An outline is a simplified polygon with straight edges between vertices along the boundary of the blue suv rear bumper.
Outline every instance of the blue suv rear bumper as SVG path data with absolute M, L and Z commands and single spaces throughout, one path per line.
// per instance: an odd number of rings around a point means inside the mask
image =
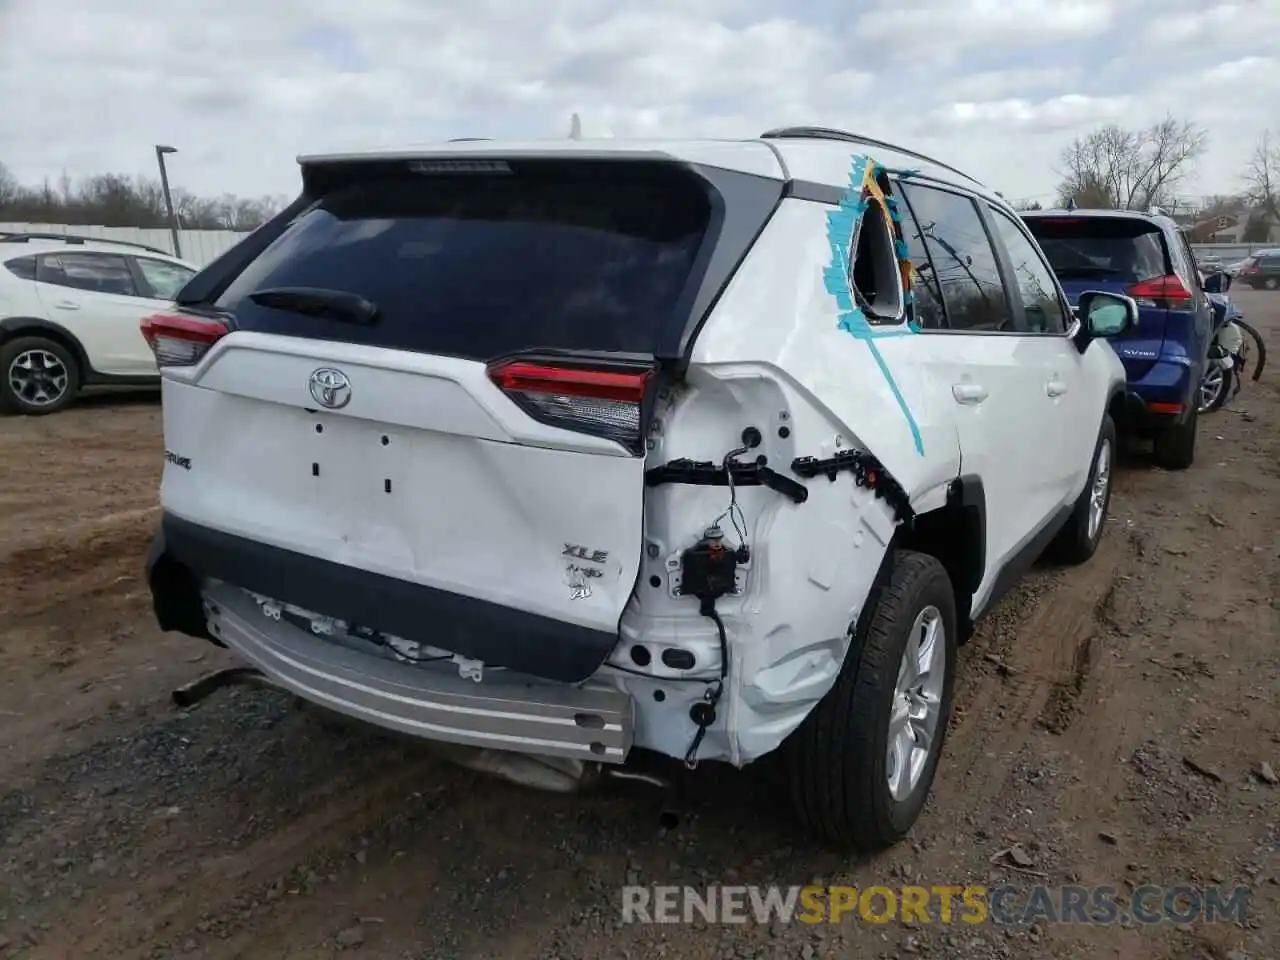
M 1184 422 L 1196 405 L 1197 388 L 1201 378 L 1188 358 L 1164 356 L 1155 362 L 1138 377 L 1129 379 L 1127 386 L 1127 407 L 1125 419 L 1127 427 L 1158 428 Z

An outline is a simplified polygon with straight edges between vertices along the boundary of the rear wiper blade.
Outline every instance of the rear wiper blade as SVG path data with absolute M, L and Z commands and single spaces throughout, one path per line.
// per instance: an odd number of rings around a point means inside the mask
M 261 306 L 340 322 L 369 325 L 375 322 L 378 316 L 378 306 L 371 301 L 352 293 L 312 287 L 275 287 L 260 290 L 248 295 L 248 299 Z

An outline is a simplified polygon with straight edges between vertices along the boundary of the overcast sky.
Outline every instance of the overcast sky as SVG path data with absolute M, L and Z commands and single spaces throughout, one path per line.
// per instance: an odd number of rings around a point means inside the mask
M 1171 111 L 1210 129 L 1211 146 L 1183 193 L 1233 191 L 1256 138 L 1268 125 L 1280 132 L 1280 0 L 846 0 L 359 0 L 0 0 L 0 160 L 25 182 L 103 172 L 154 173 L 154 143 L 170 143 L 181 151 L 169 161 L 172 182 L 198 193 L 293 193 L 297 184 L 294 157 L 301 152 L 411 144 L 457 136 L 564 136 L 574 110 L 590 134 L 751 136 L 771 126 L 804 123 L 839 126 L 912 146 L 965 168 L 1010 197 L 1050 197 L 1059 151 L 1075 135 L 1106 121 L 1145 126 Z

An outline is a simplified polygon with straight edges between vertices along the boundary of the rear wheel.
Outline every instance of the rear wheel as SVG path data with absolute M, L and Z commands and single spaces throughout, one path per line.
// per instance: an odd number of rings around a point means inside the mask
M 1273 277 L 1268 277 L 1263 282 L 1264 288 L 1270 290 L 1275 290 L 1280 287 L 1280 279 Z
M 0 348 L 0 411 L 29 415 L 45 415 L 61 410 L 73 400 L 79 388 L 80 370 L 70 351 L 60 343 L 45 337 L 17 337 Z
M 937 558 L 902 550 L 891 557 L 889 576 L 873 591 L 854 631 L 850 648 L 835 685 L 787 742 L 786 759 L 794 808 L 804 827 L 831 844 L 868 851 L 885 848 L 902 839 L 916 822 L 931 788 L 950 716 L 956 656 L 957 624 L 954 592 L 947 573 Z
M 1199 400 L 1199 413 L 1208 413 L 1217 411 L 1225 404 L 1230 395 L 1235 373 L 1233 369 L 1225 369 L 1215 364 L 1211 364 L 1206 371 L 1205 375 L 1201 382 Z
M 1158 465 L 1169 470 L 1181 470 L 1190 467 L 1194 461 L 1199 408 L 1192 408 L 1184 422 L 1157 432 L 1154 439 L 1154 447 L 1155 459 Z

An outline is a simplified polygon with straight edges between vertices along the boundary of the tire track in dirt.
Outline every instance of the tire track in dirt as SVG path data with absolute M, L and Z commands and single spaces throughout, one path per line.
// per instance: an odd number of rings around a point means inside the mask
M 1092 663 L 1092 644 L 1104 626 L 1106 611 L 1116 588 L 1116 577 L 1136 552 L 1122 531 L 1109 526 L 1095 556 L 1085 565 L 1066 571 L 1040 569 L 1032 573 L 1029 581 L 1004 600 L 965 648 L 960 673 L 975 678 L 961 687 L 963 717 L 948 734 L 940 778 L 931 803 L 977 816 L 999 795 L 1029 740 L 1041 729 L 1063 729 L 1071 724 Z
M 21 626 L 37 620 L 50 609 L 73 599 L 81 599 L 115 589 L 126 580 L 140 577 L 143 560 L 154 533 L 159 505 L 114 513 L 64 528 L 35 545 L 16 547 L 0 560 L 0 615 L 6 616 L 6 628 Z
M 163 809 L 113 839 L 115 847 L 130 850 L 129 863 L 148 864 L 146 872 L 126 882 L 96 881 L 88 875 L 76 879 L 97 889 L 64 913 L 29 956 L 33 960 L 58 960 L 73 956 L 105 956 L 120 960 L 154 956 L 155 941 L 178 941 L 213 930 L 219 918 L 250 918 L 254 906 L 275 905 L 305 884 L 310 864 L 321 870 L 328 861 L 343 859 L 359 846 L 359 837 L 391 822 L 411 798 L 416 798 L 416 813 L 421 816 L 448 800 L 449 783 L 459 778 L 439 777 L 441 762 L 420 750 L 363 737 L 382 764 L 373 767 L 365 756 L 337 766 L 296 801 L 303 812 L 243 843 L 226 839 L 236 824 L 225 822 L 226 806 L 215 809 L 181 808 L 171 820 Z M 92 820 L 60 830 L 59 843 L 93 846 Z M 446 790 L 424 799 L 423 786 L 443 782 Z M 245 941 L 246 957 L 263 955 L 256 949 L 248 949 L 254 938 Z M 326 918 L 316 918 L 317 933 L 329 926 Z M 429 870 L 423 878 L 433 886 L 438 878 Z M 310 725 L 315 718 L 298 716 L 296 722 Z

